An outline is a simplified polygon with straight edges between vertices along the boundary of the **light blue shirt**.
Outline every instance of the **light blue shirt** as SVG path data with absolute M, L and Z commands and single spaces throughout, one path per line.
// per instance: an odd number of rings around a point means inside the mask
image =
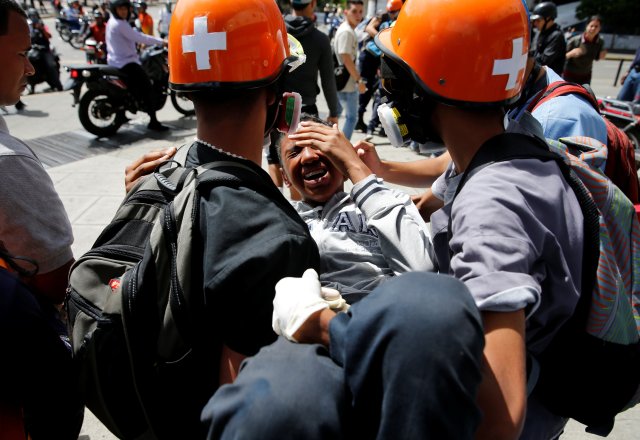
M 606 125 L 602 117 L 585 98 L 574 94 L 568 94 L 546 101 L 533 110 L 532 115 L 539 121 L 543 128 L 545 138 L 557 140 L 562 137 L 579 136 L 587 136 L 598 140 L 607 145 L 607 132 Z M 547 85 L 564 79 L 546 65 L 546 73 Z M 528 102 L 522 108 L 508 113 L 512 119 L 519 120 L 523 110 L 528 106 Z
M 107 21 L 106 32 L 106 44 L 108 49 L 107 64 L 117 68 L 121 68 L 130 63 L 135 63 L 140 64 L 139 56 L 136 47 L 136 43 L 148 45 L 163 45 L 164 41 L 159 38 L 144 34 L 133 29 L 127 21 L 113 17 Z

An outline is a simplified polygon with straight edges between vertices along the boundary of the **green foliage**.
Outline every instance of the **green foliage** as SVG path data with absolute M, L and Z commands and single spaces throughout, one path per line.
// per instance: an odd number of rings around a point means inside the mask
M 582 19 L 587 19 L 591 16 L 597 14 L 603 17 L 604 25 L 611 33 L 622 34 L 629 34 L 640 35 L 640 0 L 581 0 L 581 4 L 578 6 L 576 15 Z

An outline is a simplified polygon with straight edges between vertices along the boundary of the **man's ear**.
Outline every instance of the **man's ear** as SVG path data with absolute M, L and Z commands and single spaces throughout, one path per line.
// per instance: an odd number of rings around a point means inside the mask
M 282 176 L 283 180 L 283 182 L 287 188 L 290 188 L 292 185 L 282 167 L 279 167 L 279 170 Z

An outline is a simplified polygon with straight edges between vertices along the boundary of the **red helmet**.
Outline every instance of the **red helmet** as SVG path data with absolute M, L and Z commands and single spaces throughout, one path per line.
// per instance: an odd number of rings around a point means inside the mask
M 181 0 L 177 4 L 171 18 L 169 37 L 169 65 L 170 73 L 169 84 L 172 89 L 182 91 L 210 90 L 217 88 L 247 88 L 260 87 L 274 82 L 291 63 L 295 62 L 297 58 L 290 56 L 289 43 L 284 21 L 276 2 L 271 0 Z
M 384 54 L 406 69 L 420 88 L 437 101 L 464 106 L 504 105 L 515 101 L 519 96 L 523 83 L 529 43 L 529 24 L 527 11 L 522 0 L 407 0 L 403 6 L 394 26 L 381 31 L 374 39 Z

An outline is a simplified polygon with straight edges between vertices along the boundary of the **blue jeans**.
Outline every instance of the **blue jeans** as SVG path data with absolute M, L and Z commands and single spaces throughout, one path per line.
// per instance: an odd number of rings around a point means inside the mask
M 629 101 L 640 104 L 640 72 L 636 71 L 633 68 L 629 73 L 622 86 L 617 97 L 618 100 Z
M 319 345 L 292 343 L 282 338 L 245 361 L 235 382 L 220 388 L 202 411 L 202 420 L 209 428 L 208 439 L 339 439 L 343 438 L 414 439 L 438 438 L 471 439 L 478 425 L 480 414 L 475 402 L 477 388 L 480 383 L 484 338 L 480 315 L 466 287 L 450 276 L 416 272 L 389 279 L 345 313 L 337 315 L 330 324 L 331 351 Z
M 339 115 L 342 114 L 343 109 L 346 109 L 345 120 L 342 130 L 346 138 L 350 140 L 357 122 L 358 112 L 358 90 L 353 92 L 338 92 L 339 104 Z

